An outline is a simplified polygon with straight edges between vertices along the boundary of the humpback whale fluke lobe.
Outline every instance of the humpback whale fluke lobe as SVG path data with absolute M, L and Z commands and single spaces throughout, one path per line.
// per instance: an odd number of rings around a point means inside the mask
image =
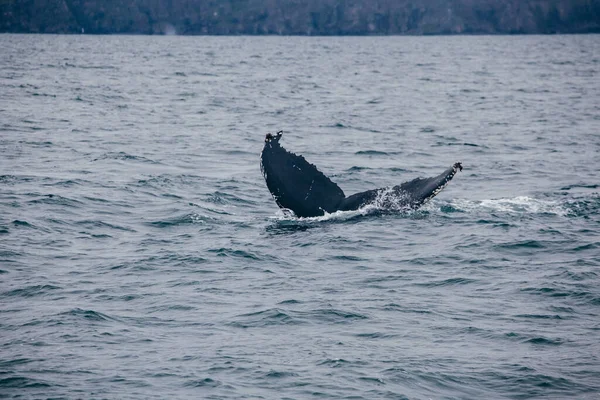
M 267 186 L 279 207 L 293 211 L 297 217 L 314 217 L 337 211 L 345 211 L 356 210 L 366 205 L 376 202 L 382 207 L 391 206 L 398 208 L 416 209 L 439 193 L 462 167 L 459 161 L 439 175 L 431 178 L 418 178 L 392 187 L 369 190 L 346 197 L 341 188 L 301 156 L 287 151 L 279 144 L 283 131 L 274 134 L 266 134 L 264 147 L 261 154 L 261 170 L 266 181 Z

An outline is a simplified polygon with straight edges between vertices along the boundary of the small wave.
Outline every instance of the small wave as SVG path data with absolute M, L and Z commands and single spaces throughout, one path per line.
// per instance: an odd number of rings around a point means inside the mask
M 323 323 L 330 324 L 347 324 L 357 320 L 369 319 L 366 315 L 344 310 L 331 308 L 302 311 L 285 310 L 280 308 L 273 308 L 265 310 L 237 316 L 235 321 L 229 323 L 229 325 L 242 328 L 261 327 L 276 325 L 291 325 Z
M 351 322 L 355 320 L 363 320 L 369 318 L 365 315 L 349 311 L 331 308 L 325 309 L 320 309 L 309 312 L 305 315 L 311 319 L 329 323 L 338 324 L 345 324 Z
M 188 267 L 193 269 L 195 273 L 211 273 L 214 271 L 203 269 L 198 269 L 198 265 L 207 263 L 209 261 L 205 258 L 186 254 L 179 254 L 167 253 L 166 255 L 146 257 L 137 260 L 115 263 L 111 263 L 105 266 L 107 270 L 129 270 L 133 272 L 142 271 L 151 271 L 156 270 L 159 266 L 163 269 L 166 264 L 173 268 Z M 175 282 L 173 286 L 184 285 L 180 282 Z
M 293 372 L 283 371 L 270 370 L 265 376 L 267 378 L 274 378 L 278 379 L 283 378 L 300 376 L 298 374 Z
M 247 200 L 232 194 L 220 191 L 215 191 L 215 192 L 206 196 L 205 201 L 216 204 L 226 205 L 231 203 L 236 204 L 254 204 L 255 202 Z
M 521 289 L 521 292 L 539 296 L 547 296 L 553 298 L 568 298 L 575 299 L 579 304 L 596 305 L 600 304 L 600 297 L 588 290 L 583 286 L 579 288 L 572 289 L 564 288 L 542 287 L 538 288 L 534 287 L 529 287 Z
M 459 143 L 461 142 L 454 143 L 450 143 L 438 142 L 437 141 L 436 146 L 460 146 L 477 147 L 488 148 L 488 146 L 476 144 L 474 143 L 465 142 Z
M 521 241 L 517 241 L 499 244 L 495 247 L 503 249 L 519 249 L 521 248 L 542 249 L 546 247 L 542 242 L 535 240 L 523 240 Z
M 555 346 L 563 344 L 563 341 L 559 339 L 554 340 L 542 337 L 535 337 L 524 341 L 527 343 L 538 345 L 555 345 Z
M 572 216 L 588 218 L 591 216 L 600 214 L 600 194 L 595 193 L 590 196 L 582 197 L 580 198 L 570 199 L 565 202 L 565 205 L 569 212 Z
M 395 172 L 412 172 L 411 170 L 403 168 L 397 167 L 392 167 L 387 169 L 390 171 Z
M 14 227 L 24 228 L 38 230 L 48 232 L 48 229 L 38 226 L 23 220 L 13 220 L 12 223 Z
M 598 278 L 598 273 L 593 271 L 580 271 L 576 272 L 574 271 L 566 270 L 555 276 L 577 282 L 588 281 L 592 281 Z
M 33 96 L 38 97 L 48 97 L 55 98 L 58 97 L 54 94 L 43 93 L 33 92 L 28 92 Z
M 84 184 L 88 184 L 91 182 L 79 179 L 66 179 L 64 180 L 60 180 L 52 183 L 44 184 L 44 186 L 51 186 L 66 187 L 70 187 Z
M 386 383 L 385 382 L 383 379 L 375 377 L 359 377 L 358 379 L 363 382 L 377 384 L 381 385 Z
M 464 278 L 452 278 L 448 279 L 429 282 L 421 283 L 416 283 L 415 286 L 432 287 L 438 287 L 447 286 L 462 285 L 476 283 L 477 281 L 472 279 Z
M 346 170 L 347 171 L 351 172 L 356 171 L 370 170 L 373 169 L 369 167 L 353 166 L 352 167 Z
M 25 253 L 20 252 L 16 252 L 11 250 L 0 250 L 0 261 L 10 261 L 11 258 L 15 258 L 23 255 Z
M 569 185 L 561 188 L 560 190 L 564 190 L 566 191 L 574 189 L 596 189 L 600 188 L 600 185 L 598 184 L 572 184 L 574 185 Z
M 371 150 L 363 150 L 355 152 L 355 155 L 359 155 L 378 156 L 386 156 L 390 154 L 388 153 L 383 151 Z
M 401 305 L 394 303 L 389 303 L 385 305 L 384 304 L 383 310 L 388 311 L 396 311 L 406 313 L 427 314 L 431 314 L 432 312 L 433 311 L 422 309 L 417 309 Z
M 280 305 L 300 304 L 304 303 L 303 302 L 298 300 L 292 299 L 287 299 L 289 300 L 285 300 L 278 303 Z
M 85 310 L 78 308 L 65 312 L 59 315 L 72 316 L 77 318 L 81 318 L 85 320 L 92 321 L 105 321 L 114 320 L 114 318 L 100 312 L 95 311 L 91 310 Z
M 216 253 L 217 256 L 228 257 L 239 257 L 247 259 L 257 260 L 261 260 L 260 256 L 241 250 L 236 250 L 229 248 L 220 248 L 218 249 L 209 249 L 208 251 L 212 253 Z
M 80 207 L 83 203 L 77 200 L 71 199 L 57 195 L 52 194 L 48 194 L 43 197 L 38 199 L 31 200 L 27 203 L 34 204 L 43 204 L 64 206 L 73 207 Z
M 49 141 L 19 141 L 20 144 L 24 144 L 29 146 L 34 147 L 48 148 L 53 146 L 53 143 Z M 35 123 L 32 121 L 28 121 L 24 120 L 23 122 L 31 123 Z
M 203 224 L 210 221 L 214 221 L 216 219 L 207 215 L 203 215 L 196 213 L 192 213 L 165 219 L 151 222 L 147 223 L 151 226 L 161 228 L 166 228 L 183 225 L 194 224 Z
M 9 367 L 26 364 L 36 361 L 34 359 L 26 358 L 16 358 L 16 359 L 0 361 L 0 369 L 5 369 Z
M 396 334 L 379 332 L 373 332 L 369 333 L 359 333 L 354 335 L 359 338 L 370 339 L 388 339 L 397 337 L 400 335 Z
M 14 376 L 0 379 L 0 388 L 47 388 L 52 386 L 52 385 L 42 382 L 25 377 L 21 376 Z
M 221 382 L 219 381 L 214 380 L 210 378 L 206 378 L 199 380 L 189 381 L 184 384 L 184 386 L 189 387 L 197 388 L 204 387 L 216 387 L 221 386 Z
M 539 319 L 563 319 L 560 315 L 554 314 L 519 314 L 514 316 L 517 318 L 532 319 L 536 320 Z
M 252 156 L 256 153 L 249 151 L 245 151 L 237 149 L 234 149 L 230 150 L 224 150 L 223 153 L 231 156 L 239 156 L 243 157 L 244 156 Z
M 35 286 L 30 286 L 23 288 L 16 289 L 3 293 L 2 296 L 10 297 L 14 296 L 23 297 L 27 298 L 30 297 L 42 296 L 49 293 L 54 290 L 61 289 L 60 287 L 52 285 L 33 285 Z
M 262 327 L 274 325 L 293 325 L 300 324 L 301 321 L 291 316 L 283 310 L 277 308 L 273 308 L 257 312 L 240 315 L 236 318 L 237 320 L 230 323 L 229 325 L 236 327 L 243 328 Z
M 156 164 L 160 164 L 159 162 L 146 158 L 147 157 L 133 155 L 123 152 L 109 152 L 91 161 L 96 161 L 110 159 L 116 160 L 127 161 L 134 161 L 146 163 Z
M 600 243 L 588 243 L 588 244 L 577 246 L 571 249 L 571 251 L 576 252 L 588 250 L 597 249 L 599 246 L 600 248 Z
M 117 69 L 118 67 L 111 65 L 80 65 L 68 64 L 68 66 L 73 68 L 90 69 L 95 69 L 108 70 Z
M 331 257 L 332 259 L 342 261 L 342 262 L 349 261 L 357 261 L 359 262 L 364 261 L 368 261 L 368 259 L 363 258 L 355 256 L 349 255 L 337 255 Z
M 4 186 L 5 185 L 11 184 L 12 185 L 20 183 L 24 183 L 29 182 L 34 180 L 34 178 L 32 177 L 16 175 L 0 175 L 0 184 L 1 182 Z
M 321 361 L 316 364 L 318 365 L 322 365 L 334 368 L 336 368 L 352 363 L 349 361 L 341 358 L 333 359 L 328 358 Z
M 178 304 L 175 304 L 171 305 L 163 305 L 154 307 L 150 307 L 147 311 L 151 313 L 154 312 L 160 312 L 165 311 L 165 312 L 188 311 L 192 311 L 197 309 L 198 308 L 193 306 L 187 305 Z
M 151 176 L 146 179 L 139 179 L 136 184 L 142 187 L 163 188 L 172 186 L 173 182 L 168 176 L 164 176 Z
M 98 220 L 84 220 L 76 222 L 77 225 L 83 226 L 91 229 L 94 228 L 108 228 L 123 231 L 136 232 L 134 229 L 129 227 L 116 225 L 102 221 Z

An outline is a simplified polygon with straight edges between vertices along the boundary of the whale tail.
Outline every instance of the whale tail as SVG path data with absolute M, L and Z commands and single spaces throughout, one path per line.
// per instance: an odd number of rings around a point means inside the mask
M 364 206 L 381 200 L 383 193 L 386 200 L 377 204 L 387 209 L 390 202 L 395 207 L 416 209 L 435 196 L 447 185 L 457 172 L 462 169 L 462 163 L 456 163 L 438 176 L 427 178 L 418 178 L 390 188 L 368 190 L 346 197 L 342 189 L 303 157 L 287 151 L 279 143 L 283 133 L 279 131 L 275 135 L 268 133 L 265 138 L 265 143 L 261 155 L 261 169 L 268 188 L 280 208 L 292 210 L 297 217 L 310 217 L 319 216 L 340 210 L 345 211 L 356 210 Z

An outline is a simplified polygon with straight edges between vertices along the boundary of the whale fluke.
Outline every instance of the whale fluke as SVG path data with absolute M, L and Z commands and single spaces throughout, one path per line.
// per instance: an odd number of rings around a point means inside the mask
M 346 197 L 341 188 L 301 156 L 288 151 L 279 144 L 283 132 L 279 131 L 275 135 L 268 133 L 265 138 L 265 142 L 261 155 L 261 169 L 268 188 L 280 208 L 290 210 L 298 217 L 315 217 L 341 210 L 346 211 L 355 210 L 377 201 L 378 206 L 384 208 L 391 207 L 416 209 L 435 196 L 445 187 L 458 171 L 462 171 L 462 165 L 459 161 L 438 176 L 427 178 L 418 178 L 390 188 L 373 189 Z

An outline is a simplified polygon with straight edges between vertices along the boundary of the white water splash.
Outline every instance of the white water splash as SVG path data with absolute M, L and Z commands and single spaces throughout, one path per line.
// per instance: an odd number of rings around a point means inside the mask
M 167 24 L 164 25 L 163 30 L 163 34 L 167 36 L 175 36 L 177 35 L 177 31 L 175 27 L 172 25 L 167 23 Z
M 440 211 L 444 212 L 445 207 L 450 207 L 455 211 L 469 213 L 481 212 L 486 213 L 533 214 L 550 214 L 560 216 L 572 215 L 573 211 L 564 203 L 559 201 L 538 199 L 526 196 L 519 196 L 512 198 L 477 200 L 458 199 L 447 201 L 432 200 L 416 210 L 409 207 L 389 189 L 384 189 L 373 202 L 353 211 L 337 211 L 333 213 L 326 213 L 322 216 L 298 218 L 290 211 L 280 211 L 270 219 L 281 221 L 305 222 L 344 221 L 352 219 L 358 216 L 363 216 L 383 211 L 392 211 L 408 215 L 420 212 L 435 213 Z
M 359 210 L 362 209 L 366 211 L 381 210 L 401 210 L 406 208 L 406 198 L 394 192 L 393 187 L 387 187 L 378 190 L 376 198 L 371 202 L 361 207 Z
M 408 214 L 416 211 L 408 205 L 405 197 L 395 193 L 392 187 L 381 189 L 378 193 L 376 198 L 371 202 L 356 210 L 344 211 L 338 211 L 331 213 L 325 212 L 323 216 L 309 217 L 303 217 L 299 218 L 295 216 L 291 210 L 279 210 L 276 216 L 270 218 L 280 221 L 312 222 L 335 221 L 342 221 L 351 219 L 359 216 L 363 216 L 382 211 L 394 211 Z
M 566 216 L 571 212 L 561 202 L 553 200 L 546 200 L 538 199 L 526 196 L 518 196 L 513 198 L 509 198 L 491 199 L 475 201 L 472 200 L 458 199 L 450 201 L 448 205 L 459 211 L 468 212 L 497 212 L 517 214 L 553 214 L 561 216 Z M 438 209 L 440 204 L 432 205 L 428 208 Z
M 330 221 L 342 221 L 351 219 L 357 216 L 366 215 L 372 212 L 373 208 L 369 206 L 358 210 L 348 211 L 337 211 L 333 213 L 329 213 L 325 212 L 325 214 L 321 216 L 311 217 L 296 217 L 291 211 L 287 212 L 280 210 L 278 211 L 277 215 L 270 217 L 271 220 L 280 221 L 304 222 L 308 223 Z

